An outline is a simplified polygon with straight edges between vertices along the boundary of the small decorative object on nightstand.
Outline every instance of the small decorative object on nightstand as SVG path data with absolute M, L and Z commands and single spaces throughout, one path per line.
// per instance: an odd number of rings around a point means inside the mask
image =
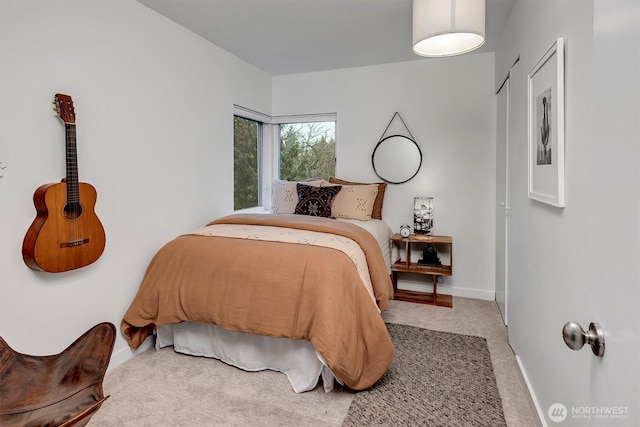
M 414 197 L 414 234 L 430 234 L 433 227 L 433 197 Z
M 451 236 L 444 236 L 413 234 L 405 237 L 400 234 L 394 234 L 391 238 L 392 242 L 400 246 L 400 249 L 404 249 L 405 259 L 398 261 L 391 266 L 394 292 L 394 299 L 404 301 L 448 307 L 452 307 L 452 295 L 437 294 L 438 276 L 452 276 L 453 256 L 453 244 Z M 402 289 L 397 288 L 397 277 L 398 273 L 410 273 L 422 275 L 432 275 L 433 292 L 421 292 Z M 415 262 L 411 262 L 411 249 L 413 244 L 423 245 L 423 258 Z M 449 264 L 444 266 L 438 257 L 436 246 L 445 247 L 449 252 Z M 404 242 L 404 248 L 401 247 Z
M 400 227 L 400 235 L 403 237 L 409 237 L 409 236 L 411 233 L 411 229 L 409 225 L 407 224 L 402 224 Z
M 429 243 L 424 246 L 422 251 L 423 255 L 422 259 L 419 259 L 417 263 L 420 267 L 421 266 L 442 267 L 442 263 L 438 257 L 437 251 L 434 245 Z

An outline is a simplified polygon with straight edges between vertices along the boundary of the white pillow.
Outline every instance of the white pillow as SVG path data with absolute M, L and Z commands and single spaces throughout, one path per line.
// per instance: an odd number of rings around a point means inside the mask
M 371 220 L 373 207 L 378 193 L 378 184 L 372 184 L 370 185 L 342 185 L 342 189 L 338 193 L 333 199 L 331 215 L 336 218 L 343 218 L 361 220 Z M 326 186 L 337 185 L 335 184 L 328 184 L 326 181 L 321 185 Z
M 296 182 L 281 180 L 273 178 L 272 183 L 272 195 L 271 212 L 274 214 L 293 214 L 298 203 L 298 198 Z M 305 181 L 301 181 L 301 183 L 314 186 L 320 186 L 325 180 L 319 179 L 320 180 Z

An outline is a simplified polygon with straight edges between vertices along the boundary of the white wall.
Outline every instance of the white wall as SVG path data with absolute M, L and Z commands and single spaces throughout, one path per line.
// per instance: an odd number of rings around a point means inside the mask
M 590 261 L 589 210 L 592 195 L 590 191 L 591 137 L 589 110 L 591 90 L 592 2 L 562 0 L 534 2 L 526 1 L 516 2 L 503 38 L 501 48 L 496 54 L 496 81 L 503 79 L 518 54 L 521 59 L 511 72 L 511 103 L 512 109 L 510 165 L 510 191 L 508 293 L 510 343 L 519 357 L 543 412 L 555 401 L 570 405 L 572 386 L 570 381 L 555 381 L 564 369 L 588 370 L 587 351 L 573 360 L 572 367 L 559 368 L 555 363 L 569 351 L 561 340 L 561 325 L 570 320 L 581 320 L 585 299 L 577 299 L 575 304 L 566 304 L 571 295 L 584 297 L 590 278 L 589 265 Z M 559 209 L 528 199 L 527 140 L 527 74 L 560 35 L 565 39 L 565 168 L 566 208 Z
M 91 1 L 75 0 L 3 0 L 0 16 L 0 92 L 4 101 L 0 103 L 0 161 L 6 168 L 0 181 L 0 335 L 14 348 L 24 353 L 49 354 L 60 351 L 93 325 L 106 320 L 118 326 L 138 287 L 149 260 L 159 247 L 177 235 L 233 210 L 232 117 L 234 103 L 269 113 L 271 104 L 271 77 L 132 0 Z M 107 243 L 102 257 L 93 265 L 69 272 L 53 274 L 32 271 L 24 265 L 21 255 L 22 240 L 36 213 L 31 196 L 40 184 L 58 181 L 65 176 L 64 127 L 50 107 L 57 92 L 72 95 L 76 113 L 80 180 L 93 184 L 99 193 L 95 211 L 106 229 Z M 131 356 L 127 344 L 118 333 L 114 354 L 121 359 Z
M 493 299 L 495 290 L 494 277 L 495 218 L 493 209 L 495 201 L 495 143 L 496 109 L 494 89 L 494 54 L 479 54 L 443 59 L 414 61 L 366 67 L 273 77 L 273 115 L 328 112 L 337 112 L 337 176 L 345 179 L 367 181 L 379 181 L 371 165 L 371 155 L 379 139 L 395 112 L 399 112 L 423 151 L 422 169 L 414 179 L 404 184 L 387 186 L 382 216 L 396 232 L 402 223 L 413 225 L 413 196 L 433 196 L 435 205 L 434 234 L 452 235 L 454 242 L 454 273 L 439 290 L 445 293 L 476 298 Z M 424 277 L 416 280 L 404 275 L 399 286 L 425 291 Z

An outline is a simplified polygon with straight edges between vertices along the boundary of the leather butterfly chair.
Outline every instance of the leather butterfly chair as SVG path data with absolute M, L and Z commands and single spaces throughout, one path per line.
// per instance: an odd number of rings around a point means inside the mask
M 0 427 L 52 427 L 56 426 L 71 427 L 80 427 L 85 425 L 109 396 L 104 397 L 102 384 L 114 345 L 116 327 L 110 323 L 100 323 L 89 330 L 62 352 L 55 355 L 37 356 L 22 354 L 15 351 L 0 337 Z

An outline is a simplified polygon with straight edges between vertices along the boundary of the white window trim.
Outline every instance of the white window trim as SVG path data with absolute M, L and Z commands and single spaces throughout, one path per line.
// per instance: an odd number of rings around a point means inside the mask
M 337 113 L 319 113 L 317 114 L 307 114 L 293 115 L 275 116 L 271 118 L 271 123 L 277 124 L 288 123 L 295 123 L 318 122 L 328 122 L 330 121 L 337 122 Z
M 261 165 L 262 176 L 260 177 L 261 185 L 261 206 L 239 210 L 235 212 L 259 212 L 270 211 L 271 207 L 271 185 L 274 178 L 279 179 L 279 125 L 285 123 L 327 122 L 330 121 L 336 122 L 336 144 L 337 142 L 337 113 L 326 113 L 271 116 L 234 104 L 234 116 L 238 116 L 262 123 L 262 130 Z
M 252 120 L 264 123 L 271 123 L 271 116 L 261 113 L 260 112 L 243 107 L 234 104 L 234 116 L 238 116 Z

